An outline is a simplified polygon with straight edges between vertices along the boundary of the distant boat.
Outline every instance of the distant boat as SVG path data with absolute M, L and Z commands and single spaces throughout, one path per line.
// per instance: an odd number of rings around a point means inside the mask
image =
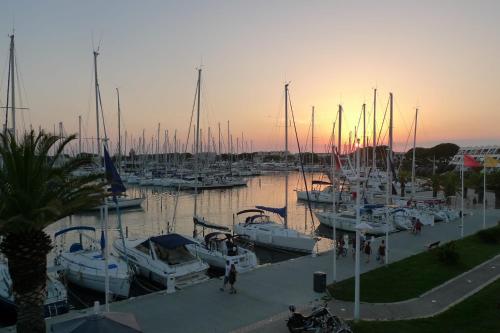
M 337 229 L 349 232 L 356 232 L 357 221 L 355 212 L 351 211 L 348 211 L 339 213 L 327 212 L 314 212 L 320 223 L 326 226 L 331 227 L 335 225 L 336 229 Z M 367 230 L 367 234 L 380 235 L 386 234 L 386 230 L 389 232 L 393 232 L 397 230 L 390 224 L 385 223 L 382 218 L 378 222 L 368 220 L 361 216 L 361 221 L 370 227 Z
M 121 197 L 117 197 L 117 203 L 115 203 L 112 199 L 108 198 L 107 201 L 108 209 L 113 210 L 117 209 L 117 205 L 120 209 L 135 208 L 140 208 L 145 199 L 144 197 L 135 198 Z M 90 210 L 98 210 L 100 209 L 104 206 L 102 205 L 94 207 Z

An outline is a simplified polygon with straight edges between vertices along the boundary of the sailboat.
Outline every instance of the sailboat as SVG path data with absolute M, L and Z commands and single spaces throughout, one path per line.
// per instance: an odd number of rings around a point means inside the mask
M 224 269 L 229 264 L 234 264 L 239 272 L 247 271 L 257 266 L 257 259 L 255 253 L 236 244 L 235 239 L 227 227 L 209 223 L 201 217 L 197 215 L 197 199 L 198 193 L 195 193 L 193 218 L 194 226 L 193 236 L 191 244 L 185 245 L 191 253 L 199 257 L 217 269 Z M 209 186 L 208 182 L 199 181 L 200 167 L 199 159 L 200 135 L 199 121 L 201 93 L 201 69 L 198 69 L 197 92 L 196 91 L 197 101 L 197 118 L 195 138 L 195 172 L 194 189 L 197 190 L 199 186 Z M 203 229 L 202 238 L 198 238 L 196 226 L 201 226 Z M 205 228 L 218 230 L 205 236 Z M 213 185 L 221 185 L 220 181 Z
M 285 171 L 285 206 L 282 208 L 277 208 L 258 206 L 254 209 L 244 210 L 237 213 L 237 216 L 245 215 L 249 213 L 254 213 L 246 217 L 245 220 L 235 225 L 233 230 L 237 234 L 247 236 L 249 240 L 260 246 L 304 253 L 312 253 L 317 240 L 311 236 L 292 229 L 288 229 L 288 171 Z M 288 169 L 288 84 L 285 84 L 285 169 Z M 264 214 L 264 211 L 272 212 L 284 219 L 283 223 L 272 220 L 269 215 Z
M 192 240 L 194 243 L 186 246 L 191 253 L 198 256 L 212 267 L 218 270 L 224 270 L 228 264 L 234 264 L 239 273 L 247 272 L 257 267 L 258 261 L 254 252 L 249 249 L 242 246 L 238 245 L 241 236 L 233 235 L 228 227 L 210 223 L 203 219 L 198 217 L 194 217 L 195 230 L 197 226 L 204 228 L 201 236 L 195 231 Z M 205 235 L 205 229 L 215 230 Z
M 56 269 L 66 277 L 71 282 L 82 287 L 94 290 L 100 292 L 105 292 L 106 261 L 104 257 L 104 251 L 105 241 L 103 236 L 100 242 L 95 238 L 83 233 L 85 231 L 92 231 L 95 235 L 96 230 L 94 227 L 86 226 L 76 226 L 63 229 L 55 233 L 54 238 L 56 239 L 64 235 L 69 232 L 76 231 L 79 233 L 79 241 L 72 244 L 68 249 L 63 249 L 63 244 L 55 246 L 59 251 L 55 259 L 55 263 Z M 133 274 L 127 265 L 125 261 L 111 253 L 108 258 L 109 286 L 110 293 L 120 297 L 128 297 Z M 88 247 L 84 245 L 83 238 L 89 241 Z M 100 244 L 101 249 L 97 248 Z
M 47 284 L 46 297 L 44 303 L 44 317 L 50 317 L 60 315 L 69 312 L 69 306 L 67 300 L 67 291 L 63 284 L 54 278 L 53 276 L 47 275 Z M 12 291 L 12 282 L 7 263 L 0 261 L 0 307 L 3 318 L 15 316 L 17 309 L 14 298 L 14 295 Z

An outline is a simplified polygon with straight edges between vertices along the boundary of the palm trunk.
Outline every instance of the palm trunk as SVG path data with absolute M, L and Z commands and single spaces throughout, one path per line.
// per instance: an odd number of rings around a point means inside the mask
M 17 308 L 17 321 L 16 328 L 18 333 L 32 332 L 34 333 L 45 332 L 44 309 L 44 301 L 46 297 L 46 271 L 47 253 L 52 249 L 50 237 L 44 232 L 40 230 L 31 230 L 20 233 L 8 233 L 0 246 L 0 250 L 6 255 L 13 286 L 13 290 L 15 301 Z

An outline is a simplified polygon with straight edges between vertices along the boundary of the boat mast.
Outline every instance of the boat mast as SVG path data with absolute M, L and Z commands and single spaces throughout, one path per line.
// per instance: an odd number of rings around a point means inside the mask
M 121 157 L 122 159 L 121 150 L 122 152 L 121 145 L 121 118 L 120 99 L 119 90 L 120 89 L 116 88 L 117 97 L 118 117 L 118 168 L 120 172 L 121 170 Z
M 389 130 L 389 148 L 388 157 L 389 177 L 388 182 L 389 180 L 388 186 L 390 186 L 389 197 L 389 203 L 393 202 L 392 201 L 392 183 L 394 175 L 392 173 L 393 153 L 393 95 L 391 91 L 390 96 L 390 109 Z
M 376 168 L 376 120 L 376 104 L 377 94 L 377 90 L 375 87 L 374 91 L 373 108 L 373 139 L 372 158 L 372 168 L 374 172 Z
M 13 34 L 9 36 L 11 40 L 10 45 L 9 64 L 10 72 L 10 82 L 11 102 L 11 106 L 12 126 L 12 133 L 15 137 L 16 131 L 16 120 L 15 113 L 16 109 L 15 104 L 15 51 L 14 34 Z M 8 112 L 8 110 L 5 111 Z
M 285 158 L 285 209 L 284 224 L 285 228 L 288 228 L 288 87 L 289 83 L 285 84 L 285 150 L 284 154 Z
M 311 165 L 314 165 L 314 110 L 314 106 L 312 106 L 312 127 L 311 144 Z
M 339 122 L 338 133 L 338 138 L 337 153 L 339 157 L 339 159 L 342 152 L 342 116 L 343 110 L 342 105 L 339 104 L 338 115 Z
M 96 123 L 97 145 L 97 149 L 99 158 L 100 160 L 101 155 L 100 136 L 99 115 L 99 86 L 97 72 L 97 58 L 99 54 L 97 51 L 93 51 L 94 59 L 94 68 L 95 90 L 95 94 L 96 102 L 95 100 L 96 110 Z
M 220 121 L 218 124 L 218 154 L 221 155 L 222 155 L 221 148 L 221 132 Z
M 79 122 L 79 128 L 78 141 L 79 153 L 80 157 L 82 153 L 82 143 L 81 139 L 82 137 L 81 130 L 82 125 L 81 123 L 82 119 L 80 114 L 78 118 Z
M 195 155 L 195 193 L 194 212 L 194 216 L 198 215 L 197 214 L 197 187 L 199 176 L 199 140 L 199 134 L 200 108 L 201 83 L 201 68 L 198 69 L 197 93 L 197 113 L 196 132 Z
M 415 179 L 416 159 L 416 134 L 417 128 L 418 112 L 418 108 L 416 108 L 415 117 L 414 131 L 413 146 L 413 151 L 412 170 L 412 192 L 413 200 L 415 197 Z
M 366 169 L 368 162 L 367 164 L 366 153 L 366 145 L 367 141 L 366 134 L 366 105 L 364 102 L 362 106 L 363 118 L 363 151 L 364 149 L 363 156 L 363 168 Z

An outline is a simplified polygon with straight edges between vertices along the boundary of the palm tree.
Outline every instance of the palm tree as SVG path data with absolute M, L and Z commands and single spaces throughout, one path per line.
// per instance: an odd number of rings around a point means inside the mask
M 73 176 L 72 172 L 90 162 L 89 158 L 81 157 L 66 159 L 63 155 L 63 148 L 74 139 L 74 135 L 64 139 L 41 132 L 37 135 L 32 131 L 25 134 L 20 142 L 9 132 L 0 135 L 0 157 L 2 165 L 0 169 L 0 234 L 3 238 L 0 249 L 6 257 L 13 284 L 13 292 L 17 308 L 17 332 L 45 332 L 43 306 L 46 293 L 46 269 L 47 255 L 52 248 L 51 239 L 43 229 L 56 221 L 80 210 L 98 205 L 103 199 L 105 195 L 102 175 L 93 175 L 81 177 Z M 48 155 L 54 149 L 53 157 Z

